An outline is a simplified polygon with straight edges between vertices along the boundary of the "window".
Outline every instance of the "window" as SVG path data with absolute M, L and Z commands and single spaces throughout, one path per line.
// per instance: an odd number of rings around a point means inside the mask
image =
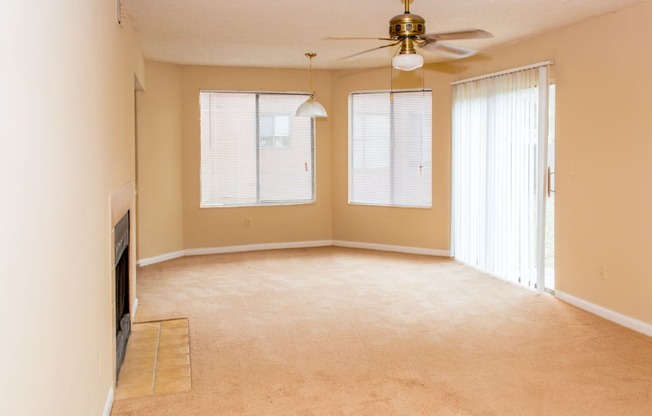
M 314 203 L 314 128 L 312 119 L 303 117 L 293 117 L 297 107 L 308 98 L 308 94 L 244 92 L 200 91 L 201 129 L 201 207 L 244 206 Z
M 428 90 L 413 91 L 355 92 L 349 95 L 349 203 L 369 205 L 428 208 L 432 206 L 432 92 Z

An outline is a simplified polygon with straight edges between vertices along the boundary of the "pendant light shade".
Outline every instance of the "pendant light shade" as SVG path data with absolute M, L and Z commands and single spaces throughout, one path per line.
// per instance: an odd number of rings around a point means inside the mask
M 317 101 L 315 99 L 315 95 L 312 89 L 312 58 L 316 56 L 316 53 L 306 53 L 305 56 L 309 58 L 309 89 L 310 97 L 303 103 L 299 106 L 296 112 L 295 116 L 314 117 L 327 117 L 326 111 L 322 105 Z
M 395 56 L 392 60 L 392 66 L 396 69 L 404 71 L 411 71 L 418 68 L 422 67 L 424 61 L 423 57 L 419 54 L 415 53 L 407 54 L 402 53 Z
M 295 116 L 315 117 L 327 117 L 327 113 L 323 106 L 312 97 L 311 97 L 300 105 L 297 110 Z

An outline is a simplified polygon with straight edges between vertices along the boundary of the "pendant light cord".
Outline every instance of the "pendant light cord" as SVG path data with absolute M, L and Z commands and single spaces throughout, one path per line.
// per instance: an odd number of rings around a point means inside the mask
M 314 94 L 312 86 L 312 58 L 316 56 L 316 53 L 306 53 L 305 55 L 310 58 L 309 59 L 309 89 L 310 97 L 314 99 Z

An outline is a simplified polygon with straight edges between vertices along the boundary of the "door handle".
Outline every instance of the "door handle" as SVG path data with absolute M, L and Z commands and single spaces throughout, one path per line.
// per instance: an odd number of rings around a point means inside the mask
M 555 172 L 552 171 L 550 167 L 548 167 L 547 170 L 547 196 L 550 197 L 552 192 L 556 192 L 553 190 L 552 191 L 551 180 L 553 174 L 554 176 Z

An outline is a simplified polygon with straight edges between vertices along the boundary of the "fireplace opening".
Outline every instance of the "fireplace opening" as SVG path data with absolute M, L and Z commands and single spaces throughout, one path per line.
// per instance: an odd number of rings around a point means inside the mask
M 126 347 L 131 327 L 129 297 L 129 210 L 116 225 L 114 229 L 115 247 L 115 289 L 116 333 L 116 375 L 118 375 L 125 355 Z

